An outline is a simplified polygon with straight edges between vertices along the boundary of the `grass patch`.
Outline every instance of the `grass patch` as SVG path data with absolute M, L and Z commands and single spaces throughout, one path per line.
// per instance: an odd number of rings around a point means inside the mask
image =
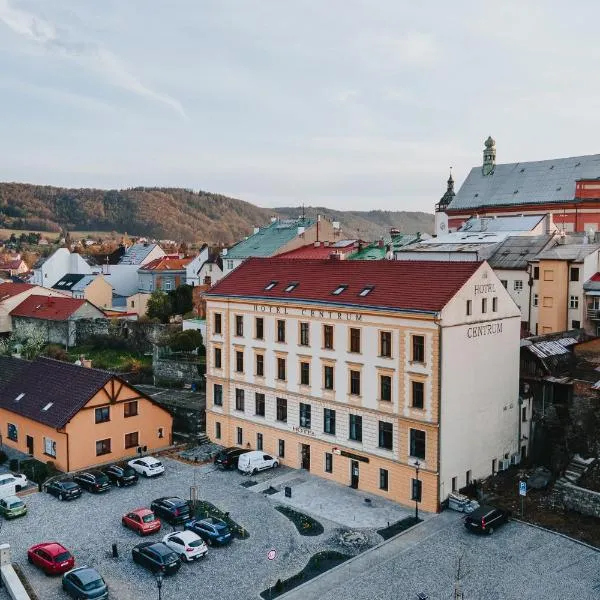
M 146 356 L 143 354 L 132 351 L 120 349 L 99 349 L 89 345 L 76 346 L 68 350 L 69 359 L 74 362 L 82 355 L 87 359 L 92 360 L 92 367 L 112 371 L 126 372 L 152 368 L 152 356 Z
M 196 519 L 203 519 L 209 517 L 214 517 L 223 520 L 228 526 L 233 536 L 239 539 L 247 539 L 249 535 L 248 531 L 242 527 L 230 517 L 229 512 L 224 512 L 208 501 L 202 500 L 197 500 L 195 508 L 192 505 L 192 512 Z
M 294 524 L 301 535 L 308 536 L 316 536 L 320 535 L 324 532 L 324 528 L 318 521 L 307 515 L 294 510 L 286 506 L 275 506 L 276 510 L 285 516 Z
M 389 539 L 413 526 L 422 521 L 422 519 L 417 519 L 413 516 L 401 520 L 385 528 L 377 530 L 377 533 L 385 540 Z
M 268 600 L 275 598 L 289 591 L 348 560 L 352 556 L 333 551 L 323 551 L 312 556 L 306 566 L 297 574 L 283 581 L 279 579 L 275 585 L 259 594 L 263 599 Z

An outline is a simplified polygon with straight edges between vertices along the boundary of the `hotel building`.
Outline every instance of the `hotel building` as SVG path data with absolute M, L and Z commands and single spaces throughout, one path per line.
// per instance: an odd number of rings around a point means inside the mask
M 405 504 L 412 504 L 413 490 L 421 490 L 421 509 L 435 512 L 449 493 L 510 464 L 511 457 L 520 453 L 518 392 L 520 311 L 487 262 L 341 261 L 333 257 L 323 260 L 249 259 L 207 292 L 207 434 L 218 443 L 264 450 L 285 464 Z

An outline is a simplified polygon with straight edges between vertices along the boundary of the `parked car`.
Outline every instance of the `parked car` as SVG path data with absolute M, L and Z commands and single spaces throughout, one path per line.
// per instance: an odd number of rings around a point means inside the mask
M 140 535 L 148 535 L 159 531 L 161 527 L 161 522 L 150 509 L 140 508 L 128 513 L 122 517 L 122 525 L 136 532 Z
M 167 534 L 163 539 L 163 543 L 176 553 L 183 562 L 191 562 L 200 558 L 206 557 L 208 549 L 202 538 L 193 532 L 188 530 L 178 531 Z
M 161 462 L 157 459 L 151 456 L 148 456 L 139 458 L 128 461 L 128 465 L 134 469 L 137 473 L 145 476 L 146 477 L 157 476 L 164 473 L 165 469 Z
M 168 523 L 172 525 L 182 524 L 190 520 L 190 511 L 188 503 L 181 498 L 175 496 L 171 497 L 163 497 L 155 499 L 151 504 L 151 508 L 155 513 L 158 516 Z
M 42 571 L 48 575 L 53 575 L 65 573 L 74 567 L 75 559 L 73 555 L 61 544 L 57 542 L 45 542 L 34 545 L 27 550 L 27 558 L 29 563 L 39 567 Z
M 490 506 L 483 505 L 465 517 L 464 522 L 465 526 L 468 530 L 482 533 L 486 533 L 490 535 L 499 527 L 508 521 L 509 514 L 508 511 Z
M 132 552 L 132 559 L 137 563 L 153 572 L 160 571 L 167 575 L 175 574 L 181 566 L 181 562 L 177 554 L 162 542 L 144 542 L 133 547 Z
M 25 515 L 27 512 L 27 506 L 18 496 L 8 496 L 7 497 L 0 499 L 0 512 L 6 519 L 14 518 Z
M 237 468 L 240 455 L 250 452 L 249 450 L 236 447 L 230 447 L 222 450 L 215 456 L 214 461 L 215 465 L 224 469 L 230 469 Z
M 105 474 L 98 470 L 92 470 L 76 474 L 73 478 L 81 487 L 87 491 L 94 493 L 102 493 L 110 490 L 110 483 L 108 478 Z
M 238 470 L 247 474 L 249 473 L 254 474 L 259 471 L 271 468 L 275 468 L 279 466 L 278 460 L 261 451 L 250 451 L 239 456 L 238 463 Z
M 108 598 L 108 586 L 100 574 L 93 568 L 87 566 L 83 566 L 71 570 L 63 575 L 62 582 L 63 590 L 72 597 L 78 599 L 84 599 L 103 600 Z
M 185 529 L 189 530 L 200 536 L 208 545 L 225 545 L 231 542 L 233 537 L 226 523 L 218 518 L 211 517 L 199 520 L 193 520 L 185 523 Z
M 16 480 L 16 490 L 17 492 L 22 490 L 28 487 L 29 483 L 27 478 L 24 474 L 16 473 L 13 472 L 12 475 Z
M 72 480 L 68 479 L 61 480 L 56 480 L 50 483 L 46 487 L 46 491 L 60 500 L 72 500 L 80 497 L 82 493 L 80 486 Z
M 113 464 L 103 470 L 104 473 L 109 479 L 113 483 L 118 487 L 133 485 L 138 482 L 138 476 L 135 470 L 128 465 Z

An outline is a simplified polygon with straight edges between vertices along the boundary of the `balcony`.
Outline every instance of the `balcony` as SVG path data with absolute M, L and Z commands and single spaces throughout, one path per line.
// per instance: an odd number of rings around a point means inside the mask
M 600 320 L 600 309 L 598 308 L 588 307 L 587 310 L 587 318 L 590 320 L 597 321 L 595 320 Z

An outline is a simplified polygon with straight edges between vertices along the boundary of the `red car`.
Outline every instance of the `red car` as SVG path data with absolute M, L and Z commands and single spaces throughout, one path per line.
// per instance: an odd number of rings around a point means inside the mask
M 62 574 L 72 569 L 75 564 L 75 559 L 71 553 L 63 546 L 57 542 L 46 542 L 35 545 L 28 549 L 27 554 L 28 562 L 37 566 L 48 575 Z
M 122 525 L 136 532 L 140 535 L 148 535 L 159 531 L 161 527 L 161 522 L 150 509 L 140 508 L 128 513 L 122 517 Z

